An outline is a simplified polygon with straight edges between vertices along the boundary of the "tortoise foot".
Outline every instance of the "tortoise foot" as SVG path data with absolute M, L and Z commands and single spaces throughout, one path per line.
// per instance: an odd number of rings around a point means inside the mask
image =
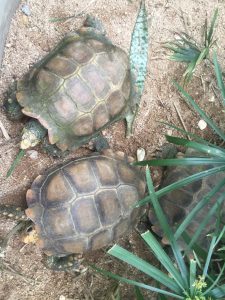
M 45 261 L 45 263 L 47 266 L 49 268 L 55 271 L 59 271 L 72 272 L 76 273 L 78 275 L 85 272 L 87 268 L 86 268 L 81 264 L 83 260 L 80 255 L 77 255 L 74 254 L 63 257 L 49 256 L 48 256 Z
M 69 153 L 69 151 L 63 151 L 58 148 L 55 144 L 50 144 L 48 140 L 49 139 L 45 137 L 43 140 L 42 144 L 42 148 L 44 152 L 53 157 L 59 158 L 63 158 L 67 156 Z
M 19 207 L 7 205 L 0 205 L 0 216 L 6 217 L 6 218 L 18 221 L 27 221 L 28 219 L 26 215 L 24 210 L 23 210 Z

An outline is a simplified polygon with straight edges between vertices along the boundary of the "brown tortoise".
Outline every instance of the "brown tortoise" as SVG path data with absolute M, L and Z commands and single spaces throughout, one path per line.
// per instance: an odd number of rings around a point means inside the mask
M 75 32 L 68 35 L 43 59 L 32 68 L 17 84 L 16 92 L 6 102 L 5 106 L 10 116 L 15 119 L 20 115 L 22 106 L 22 113 L 34 119 L 27 123 L 23 131 L 21 148 L 25 149 L 35 146 L 45 136 L 47 128 L 50 145 L 54 144 L 63 151 L 81 146 L 100 133 L 100 131 L 114 122 L 126 117 L 127 119 L 129 133 L 133 121 L 136 105 L 135 86 L 133 85 L 128 56 L 123 50 L 112 44 L 105 34 L 98 20 L 89 16 L 86 20 L 83 27 Z
M 25 220 L 27 217 L 34 222 L 38 238 L 37 245 L 49 256 L 47 261 L 50 266 L 56 270 L 79 270 L 79 262 L 76 260 L 71 260 L 71 254 L 78 253 L 83 253 L 101 248 L 108 245 L 125 234 L 131 228 L 135 225 L 139 218 L 141 210 L 138 208 L 134 208 L 134 204 L 145 195 L 145 182 L 144 175 L 140 173 L 138 168 L 130 165 L 122 152 L 113 153 L 111 150 L 105 150 L 103 155 L 95 154 L 70 161 L 62 165 L 49 170 L 43 175 L 39 175 L 34 181 L 31 187 L 27 192 L 26 198 L 28 207 L 26 211 L 26 218 L 22 211 L 14 210 L 12 207 L 0 206 L 1 214 L 21 220 Z
M 165 195 L 160 198 L 160 204 L 166 215 L 169 223 L 175 230 L 187 215 L 191 213 L 200 200 L 210 192 L 221 180 L 225 178 L 225 172 L 220 172 L 211 176 L 205 177 L 202 179 L 175 190 Z M 182 165 L 184 166 L 169 167 L 166 169 L 165 176 L 159 188 L 163 188 L 169 185 L 194 174 L 214 167 L 217 165 L 206 165 L 188 166 Z M 219 197 L 225 193 L 225 186 L 223 186 L 210 200 L 206 205 L 202 207 L 194 217 L 186 230 L 189 236 L 192 238 L 201 223 L 209 211 L 219 198 Z M 203 248 L 207 248 L 209 244 L 210 239 L 207 239 L 207 234 L 215 232 L 217 215 L 215 212 L 205 225 L 201 233 L 196 242 Z M 156 217 L 153 208 L 151 207 L 148 214 L 152 226 L 152 230 L 160 236 L 164 236 L 159 223 Z M 190 148 L 185 152 L 185 157 L 208 157 Z M 221 219 L 221 223 L 225 225 L 225 202 L 223 201 L 220 209 Z M 182 248 L 187 245 L 180 240 L 179 242 Z M 163 238 L 163 243 L 168 243 L 167 239 Z

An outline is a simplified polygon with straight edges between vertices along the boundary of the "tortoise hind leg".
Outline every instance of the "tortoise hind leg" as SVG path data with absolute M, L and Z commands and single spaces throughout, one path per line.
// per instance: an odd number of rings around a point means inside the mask
M 78 257 L 77 255 L 73 254 L 63 257 L 49 256 L 47 256 L 45 258 L 45 263 L 48 268 L 53 270 L 55 271 L 59 271 L 74 272 L 78 274 L 78 275 L 86 271 L 86 269 L 81 263 L 83 259 L 79 258 Z

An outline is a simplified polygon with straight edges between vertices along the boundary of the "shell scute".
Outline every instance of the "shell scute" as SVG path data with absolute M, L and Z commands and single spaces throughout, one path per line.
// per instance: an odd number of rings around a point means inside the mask
M 46 69 L 57 75 L 57 76 L 65 78 L 72 75 L 77 69 L 78 68 L 77 64 L 76 64 L 70 60 L 62 56 L 58 55 L 54 57 L 45 65 L 45 69 Z
M 80 73 L 84 81 L 87 82 L 91 89 L 95 95 L 97 99 L 105 99 L 108 94 L 109 94 L 110 88 L 107 78 L 106 79 L 102 71 L 96 65 L 92 64 L 90 64 L 83 66 L 80 72 Z
M 38 72 L 38 73 L 36 77 L 36 86 L 37 92 L 39 92 L 41 94 L 47 94 L 47 95 L 55 93 L 63 83 L 64 81 L 63 79 L 56 75 L 46 70 L 42 69 Z
M 90 241 L 90 247 L 92 250 L 96 250 L 105 246 L 109 244 L 112 240 L 111 236 L 111 232 L 107 230 L 105 230 L 100 232 L 99 232 L 92 237 Z
M 94 130 L 93 129 L 94 126 L 93 121 L 92 115 L 89 113 L 90 114 L 85 114 L 80 116 L 76 121 L 71 124 L 73 133 L 77 136 L 80 137 L 84 136 L 88 136 L 92 134 Z
M 46 209 L 45 210 L 43 214 L 42 221 L 46 234 L 51 237 L 55 237 L 68 236 L 68 237 L 75 234 L 76 232 L 74 226 L 73 220 L 69 209 L 66 207 L 60 207 L 56 208 Z
M 80 161 L 80 162 L 74 165 L 70 165 L 64 169 L 64 174 L 67 174 L 66 175 L 74 189 L 79 193 L 85 193 L 85 194 L 89 193 L 94 192 L 97 188 L 98 187 L 96 178 L 91 166 L 91 163 L 88 161 Z
M 97 171 L 97 176 L 102 186 L 117 186 L 119 183 L 119 179 L 117 173 L 116 166 L 113 160 L 111 160 L 104 158 L 100 158 L 95 161 L 95 163 Z
M 79 233 L 83 233 L 88 234 L 92 233 L 100 227 L 100 224 L 97 210 L 94 201 L 94 197 L 89 196 L 90 197 L 84 197 L 76 199 L 76 200 L 72 206 L 71 210 L 72 216 L 73 214 L 76 229 Z
M 99 215 L 102 225 L 109 225 L 113 224 L 118 221 L 118 219 L 121 215 L 121 209 L 116 190 L 100 190 L 95 196 L 95 200 Z
M 95 109 L 94 108 L 93 115 L 93 124 L 95 129 L 97 130 L 101 128 L 110 121 L 110 117 L 106 106 L 105 103 L 99 103 Z
M 77 77 L 73 77 L 69 79 L 68 79 L 65 85 L 66 92 L 68 93 L 73 100 L 75 104 L 80 111 L 87 112 L 91 111 L 91 110 L 95 105 L 96 104 L 96 100 L 90 88 L 81 78 Z
M 84 41 L 82 41 L 78 40 L 67 45 L 61 50 L 61 54 L 66 57 L 69 58 L 73 59 L 76 63 L 81 64 L 87 63 L 87 62 L 91 60 L 93 56 L 93 52 L 90 47 L 88 47 Z
M 62 172 L 58 172 L 52 176 L 50 175 L 42 191 L 41 198 L 42 196 L 42 202 L 45 207 L 50 207 L 60 205 L 62 205 L 62 203 L 66 203 L 71 200 L 74 196 L 74 192 L 71 187 L 71 186 L 68 182 Z

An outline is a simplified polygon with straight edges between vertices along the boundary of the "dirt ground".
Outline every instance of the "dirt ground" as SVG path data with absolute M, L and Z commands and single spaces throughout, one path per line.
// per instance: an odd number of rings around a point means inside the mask
M 157 123 L 161 120 L 181 126 L 174 104 L 181 114 L 188 130 L 205 135 L 198 128 L 199 117 L 185 105 L 171 84 L 171 80 L 180 78 L 184 69 L 182 65 L 169 61 L 166 50 L 162 46 L 164 42 L 174 39 L 176 31 L 185 31 L 198 40 L 202 33 L 202 28 L 206 15 L 211 17 L 215 8 L 219 7 L 220 16 L 216 35 L 220 51 L 224 48 L 223 34 L 225 29 L 222 21 L 225 13 L 223 1 L 209 0 L 189 0 L 146 0 L 146 6 L 149 16 L 149 30 L 150 34 L 148 71 L 145 88 L 135 126 L 134 136 L 128 139 L 124 138 L 125 126 L 123 120 L 104 131 L 112 149 L 124 151 L 128 154 L 135 156 L 139 146 L 145 149 L 147 158 L 153 157 L 154 153 L 165 141 L 164 134 L 171 134 L 176 132 Z M 104 24 L 108 35 L 113 42 L 128 52 L 131 35 L 139 5 L 139 1 L 114 0 L 55 0 L 43 1 L 28 0 L 22 1 L 12 21 L 5 49 L 5 53 L 0 72 L 0 102 L 3 103 L 4 94 L 12 81 L 18 79 L 36 62 L 49 52 L 66 33 L 72 31 L 81 25 L 86 14 L 92 14 L 98 17 Z M 33 245 L 24 245 L 18 235 L 10 241 L 5 260 L 8 267 L 5 271 L 0 273 L 0 300 L 34 300 L 105 299 L 113 299 L 110 294 L 115 283 L 90 270 L 86 274 L 76 277 L 72 274 L 52 272 L 46 269 L 42 263 L 42 253 Z M 48 167 L 59 163 L 63 159 L 52 159 L 38 147 L 28 152 L 11 177 L 6 179 L 6 173 L 19 149 L 20 134 L 23 123 L 17 123 L 9 121 L 1 109 L 0 118 L 10 137 L 7 141 L 0 130 L 0 203 L 5 203 L 25 206 L 25 193 L 35 177 Z M 219 104 L 218 98 L 211 88 L 211 74 L 206 65 L 197 74 L 189 88 L 192 95 L 209 111 L 212 118 L 219 120 L 218 110 Z M 132 269 L 114 260 L 103 251 L 89 255 L 87 260 L 100 266 L 123 275 L 132 274 L 140 281 L 151 282 Z M 121 242 L 126 248 L 155 263 L 152 257 L 137 234 L 133 233 L 130 237 Z M 0 235 L 2 238 L 15 223 L 0 218 Z M 133 290 L 127 286 L 122 286 L 122 299 L 134 299 Z M 77 157 L 88 153 L 88 149 L 82 148 L 72 153 L 69 157 Z M 21 12 L 21 4 L 27 4 L 30 9 L 30 17 Z M 66 17 L 76 15 L 65 22 L 51 22 L 52 18 Z M 154 294 L 147 294 L 147 299 L 155 299 Z

